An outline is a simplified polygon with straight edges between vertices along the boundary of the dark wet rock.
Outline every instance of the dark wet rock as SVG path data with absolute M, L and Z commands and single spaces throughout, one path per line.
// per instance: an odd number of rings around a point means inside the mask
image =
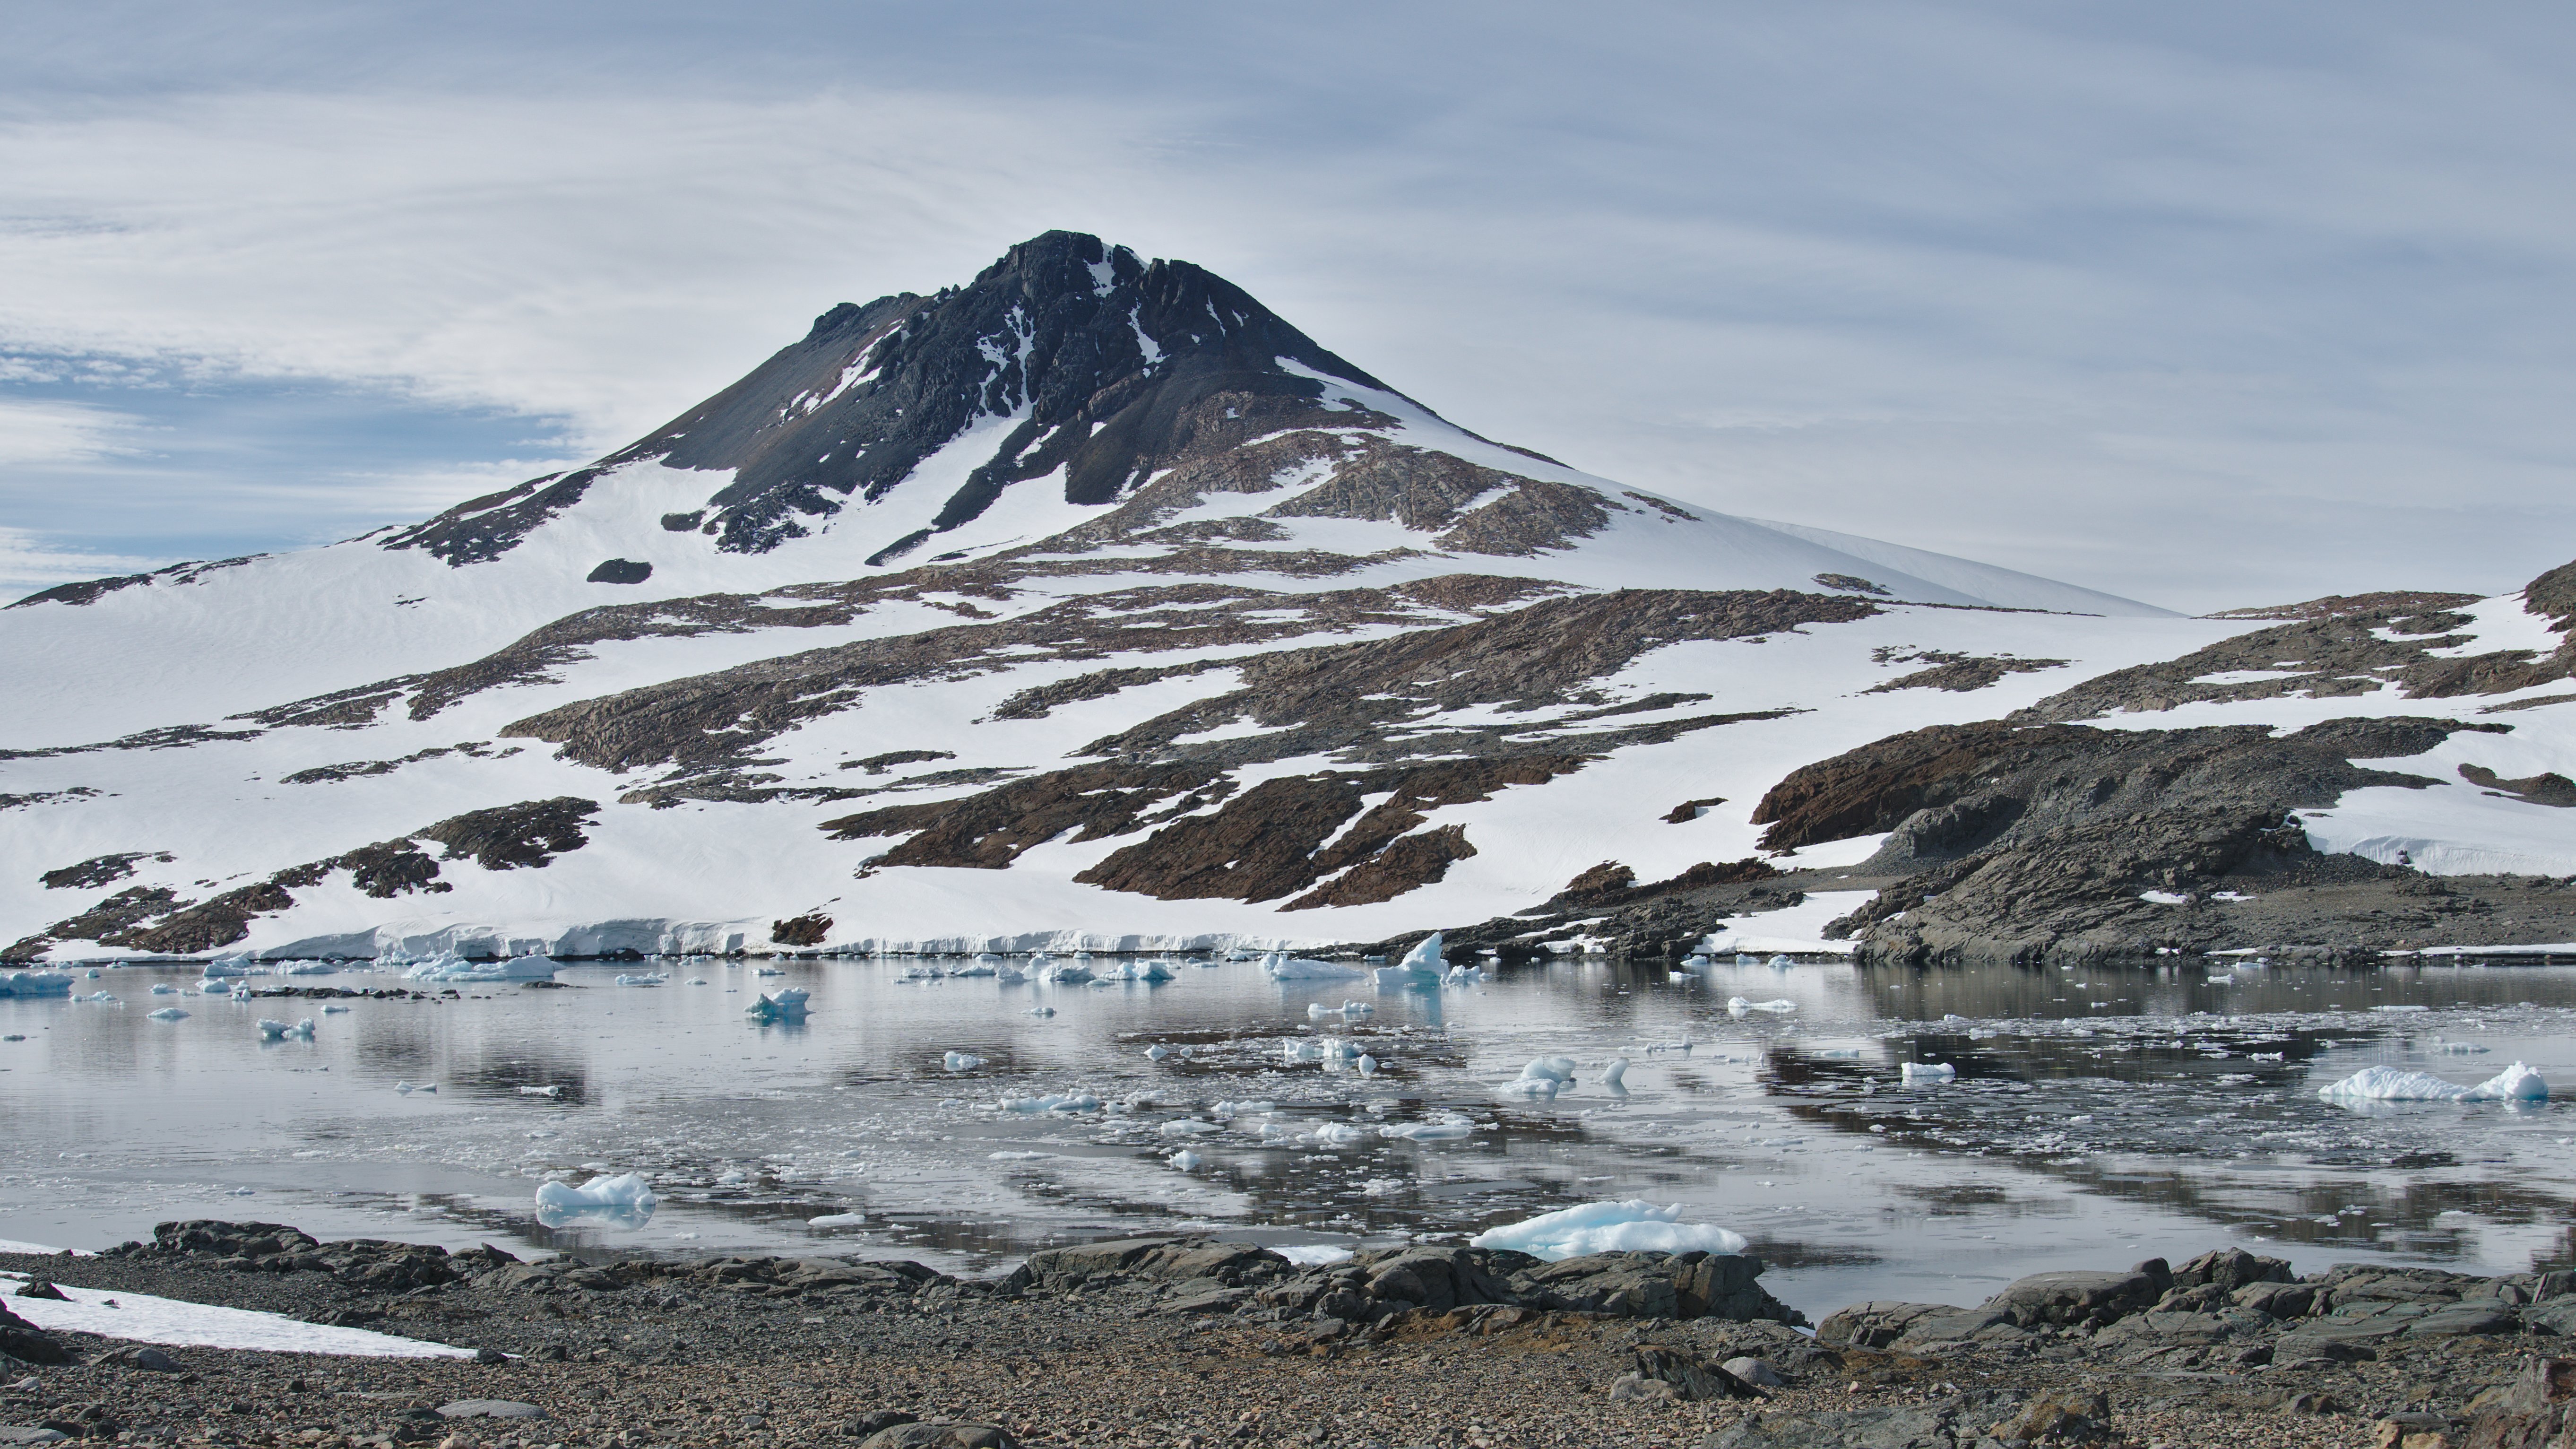
M 2558 808 L 2576 808 L 2576 782 L 2552 772 L 2516 779 L 2503 779 L 2494 770 L 2474 764 L 2462 764 L 2457 770 L 2462 779 L 2493 794 L 2510 796 L 2528 803 Z
M 21 1298 L 69 1301 L 68 1296 L 50 1281 L 39 1278 L 29 1280 L 12 1296 Z
M 1611 1397 L 1650 1397 L 1682 1402 L 1697 1402 L 1720 1399 L 1759 1399 L 1762 1391 L 1729 1368 L 1692 1352 L 1659 1345 L 1638 1345 L 1633 1351 L 1638 1369 L 1623 1382 L 1662 1392 L 1631 1392 L 1623 1395 L 1615 1384 Z
M 1042 1251 L 1029 1255 L 1021 1285 L 1058 1293 L 1096 1279 L 1132 1278 L 1164 1282 L 1205 1281 L 1228 1289 L 1293 1273 L 1294 1265 L 1276 1253 L 1247 1244 L 1227 1244 L 1200 1238 L 1151 1237 L 1111 1240 Z
M 0 1354 L 27 1364 L 50 1366 L 75 1362 L 75 1356 L 54 1337 L 30 1322 L 0 1306 Z
M 613 558 L 601 562 L 592 569 L 586 577 L 585 582 L 619 585 L 643 584 L 652 575 L 653 567 L 651 563 L 621 558 Z

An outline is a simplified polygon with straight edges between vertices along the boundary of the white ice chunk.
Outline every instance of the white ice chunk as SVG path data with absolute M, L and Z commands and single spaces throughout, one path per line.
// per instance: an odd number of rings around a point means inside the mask
M 1171 1166 L 1183 1172 L 1194 1171 L 1203 1164 L 1205 1160 L 1198 1152 L 1184 1149 L 1171 1155 L 1167 1160 Z
M 1613 1059 L 1604 1069 L 1600 1078 L 1601 1085 L 1606 1088 L 1617 1089 L 1623 1087 L 1623 1074 L 1631 1064 L 1627 1057 L 1619 1057 Z
M 151 994 L 158 995 L 172 995 L 179 994 L 179 988 L 168 983 L 154 983 L 150 989 Z
M 1280 953 L 1273 953 L 1264 960 L 1264 971 L 1274 981 L 1307 980 L 1339 980 L 1354 979 L 1365 974 L 1361 968 L 1324 961 L 1289 957 Z
M 1787 999 L 1779 999 L 1757 1002 L 1741 996 L 1729 998 L 1726 1008 L 1730 1016 L 1741 1018 L 1752 1012 L 1779 1014 L 1794 1012 L 1797 1008 L 1795 1002 Z
M 1347 1124 L 1333 1123 L 1318 1127 L 1313 1134 L 1318 1142 L 1331 1145 L 1342 1146 L 1355 1144 L 1363 1140 L 1367 1134 L 1363 1128 Z
M 311 1018 L 305 1018 L 294 1024 L 268 1019 L 258 1020 L 257 1027 L 264 1040 L 279 1040 L 291 1038 L 310 1040 L 314 1035 L 315 1023 Z
M 167 1007 L 148 1013 L 148 1018 L 157 1021 L 172 1022 L 187 1019 L 191 1014 L 176 1007 Z
M 669 977 L 667 973 L 644 973 L 642 974 L 620 974 L 613 979 L 616 985 L 631 987 L 659 987 L 667 984 Z
M 1097 1109 L 1100 1105 L 1099 1098 L 1086 1094 L 1067 1094 L 1002 1100 L 997 1105 L 998 1110 L 1027 1114 L 1088 1111 Z
M 640 1174 L 629 1173 L 612 1176 L 596 1176 L 577 1188 L 559 1181 L 541 1184 L 535 1194 L 538 1219 L 548 1228 L 560 1228 L 577 1223 L 639 1228 L 651 1218 L 658 1199 Z
M 1636 1251 L 1742 1253 L 1749 1244 L 1740 1234 L 1713 1225 L 1680 1223 L 1681 1205 L 1659 1206 L 1641 1199 L 1588 1203 L 1489 1230 L 1469 1240 L 1471 1246 L 1525 1252 L 1549 1261 L 1601 1252 Z
M 1901 1081 L 1907 1085 L 1925 1085 L 1950 1082 L 1957 1078 L 1957 1070 L 1953 1064 L 1907 1062 L 1900 1065 Z
M 856 1212 L 847 1212 L 816 1216 L 806 1220 L 808 1227 L 825 1228 L 855 1227 L 863 1225 L 866 1221 L 864 1214 Z
M 2547 1100 L 2549 1093 L 2545 1081 L 2525 1063 L 2517 1061 L 2493 1078 L 2474 1087 L 2462 1086 L 2428 1074 L 2386 1066 L 2372 1066 L 2319 1089 L 2319 1096 L 2339 1100 L 2420 1101 Z
M 942 1060 L 945 1069 L 952 1072 L 970 1071 L 985 1065 L 984 1058 L 967 1053 L 953 1050 L 945 1053 Z
M 1161 1044 L 1157 1044 L 1145 1050 L 1144 1054 L 1149 1060 L 1160 1061 L 1169 1057 L 1172 1053 L 1170 1048 Z
M 1364 1076 L 1373 1076 L 1380 1068 L 1380 1063 L 1373 1055 L 1362 1054 L 1354 1064 L 1359 1073 Z

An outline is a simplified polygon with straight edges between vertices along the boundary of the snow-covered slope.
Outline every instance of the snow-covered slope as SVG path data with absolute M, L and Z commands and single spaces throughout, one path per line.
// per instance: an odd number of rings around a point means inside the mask
M 1728 516 L 1642 492 L 1466 433 L 1319 346 L 1217 277 L 1061 232 L 1019 246 L 965 288 L 839 308 L 738 385 L 600 463 L 333 547 L 53 589 L 0 611 L 18 701 L 0 757 L 0 940 L 27 959 L 230 949 L 371 954 L 382 948 L 715 949 L 943 941 L 1364 939 L 1521 910 L 1607 859 L 1649 880 L 1762 852 L 1753 805 L 1798 767 L 1924 724 L 1987 720 L 2279 627 L 2267 619 L 2189 620 L 2083 588 L 1839 533 Z M 2539 861 L 2533 823 L 2481 804 L 2456 859 Z M 2556 640 L 2507 600 L 2479 608 L 2450 650 Z M 2433 840 L 2429 825 L 2353 802 L 2355 840 Z M 1872 840 L 1802 848 L 1779 864 L 1858 861 Z M 2275 694 L 2239 714 L 2288 721 L 2317 700 Z M 2499 764 L 2555 759 L 2536 743 Z

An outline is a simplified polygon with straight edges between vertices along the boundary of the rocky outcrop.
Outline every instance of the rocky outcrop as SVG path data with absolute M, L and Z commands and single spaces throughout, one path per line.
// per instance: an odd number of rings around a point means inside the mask
M 1165 1312 L 1265 1312 L 1269 1318 L 1374 1326 L 1408 1313 L 1439 1315 L 1465 1308 L 1492 1307 L 1624 1317 L 1798 1323 L 1804 1320 L 1758 1287 L 1762 1264 L 1749 1256 L 1617 1252 L 1545 1262 L 1525 1254 L 1460 1247 L 1416 1247 L 1362 1252 L 1342 1263 L 1303 1270 L 1267 1250 L 1201 1238 L 1118 1239 L 1037 1253 L 1000 1285 L 1005 1292 L 1046 1293 L 1094 1292 L 1137 1283 L 1162 1285 Z

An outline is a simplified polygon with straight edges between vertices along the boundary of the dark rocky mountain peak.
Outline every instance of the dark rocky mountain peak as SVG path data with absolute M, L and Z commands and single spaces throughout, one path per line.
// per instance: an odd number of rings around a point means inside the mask
M 1220 394 L 1286 421 L 1313 410 L 1322 386 L 1279 365 L 1278 359 L 1374 388 L 1384 385 L 1330 353 L 1232 283 L 1188 262 L 1151 260 L 1081 233 L 1051 231 L 1013 247 L 965 287 L 833 307 L 805 335 L 728 388 L 632 446 L 592 466 L 474 500 L 385 539 L 386 548 L 424 548 L 456 566 L 497 558 L 618 465 L 658 458 L 669 467 L 733 473 L 700 510 L 664 516 L 665 529 L 704 531 L 726 552 L 764 553 L 852 503 L 880 497 L 982 419 L 1014 420 L 928 527 L 882 551 L 890 559 L 981 514 L 1009 487 L 1055 476 L 1069 502 L 1110 504 L 1188 447 L 1201 406 Z

